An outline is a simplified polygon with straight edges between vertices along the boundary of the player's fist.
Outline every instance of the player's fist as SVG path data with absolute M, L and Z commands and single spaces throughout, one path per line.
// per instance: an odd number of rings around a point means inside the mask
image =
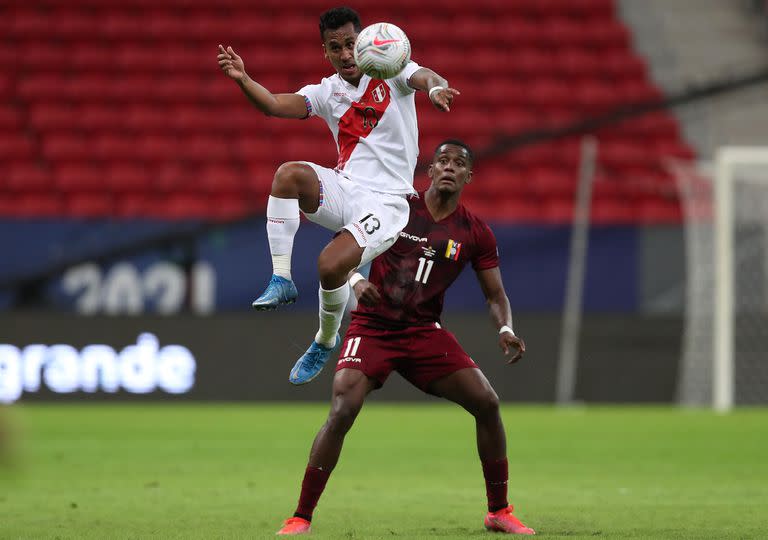
M 359 303 L 368 306 L 373 306 L 377 304 L 382 300 L 376 286 L 369 282 L 368 280 L 362 279 L 355 284 L 353 288 L 356 297 Z
M 229 46 L 225 49 L 221 44 L 218 47 L 218 55 L 217 57 L 219 65 L 223 72 L 229 77 L 238 81 L 242 81 L 246 76 L 243 59 Z
M 525 345 L 522 339 L 518 337 L 511 332 L 503 332 L 499 334 L 499 345 L 507 359 L 507 364 L 511 364 L 516 362 L 522 358 L 525 352 Z
M 439 110 L 445 112 L 450 112 L 450 106 L 455 96 L 460 95 L 460 92 L 453 88 L 449 87 L 430 91 L 429 93 L 429 97 L 435 107 Z

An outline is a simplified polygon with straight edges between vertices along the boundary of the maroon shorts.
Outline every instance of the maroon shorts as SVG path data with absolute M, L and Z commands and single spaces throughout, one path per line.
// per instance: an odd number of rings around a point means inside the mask
M 336 371 L 347 368 L 359 370 L 382 385 L 393 370 L 419 389 L 427 392 L 427 386 L 435 380 L 461 369 L 478 367 L 462 348 L 452 333 L 436 325 L 416 327 L 399 330 L 390 330 L 376 329 L 357 324 L 353 320 L 341 344 Z

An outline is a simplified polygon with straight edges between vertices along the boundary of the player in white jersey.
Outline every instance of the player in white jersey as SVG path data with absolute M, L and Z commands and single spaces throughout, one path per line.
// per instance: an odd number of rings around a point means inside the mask
M 231 47 L 219 46 L 218 62 L 224 73 L 236 81 L 250 101 L 267 116 L 301 119 L 316 115 L 324 118 L 336 140 L 339 156 L 336 168 L 331 169 L 307 162 L 282 163 L 275 174 L 267 207 L 267 231 L 273 263 L 273 275 L 265 291 L 253 304 L 256 309 L 265 310 L 294 302 L 298 294 L 289 271 L 294 236 L 299 226 L 299 211 L 303 212 L 309 219 L 337 233 L 318 258 L 320 311 L 320 327 L 311 346 L 294 367 L 289 378 L 293 384 L 303 384 L 315 377 L 339 341 L 338 331 L 349 293 L 346 280 L 350 270 L 367 263 L 391 246 L 407 223 L 409 207 L 406 197 L 415 193 L 412 185 L 418 150 L 418 134 L 414 96 L 416 90 L 426 91 L 435 108 L 447 112 L 457 91 L 435 72 L 411 62 L 394 79 L 378 80 L 363 74 L 355 64 L 353 53 L 354 44 L 361 27 L 359 16 L 351 8 L 339 7 L 326 11 L 320 18 L 320 31 L 324 53 L 336 72 L 319 84 L 306 86 L 292 94 L 274 94 L 248 77 L 243 61 Z

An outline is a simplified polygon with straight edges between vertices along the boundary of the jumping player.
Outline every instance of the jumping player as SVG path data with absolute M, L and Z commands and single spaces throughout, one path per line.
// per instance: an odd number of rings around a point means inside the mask
M 349 293 L 346 280 L 350 271 L 369 262 L 392 245 L 408 220 L 408 196 L 415 193 L 412 185 L 418 150 L 414 90 L 425 90 L 436 109 L 448 111 L 457 90 L 449 87 L 447 81 L 433 71 L 410 61 L 399 75 L 387 80 L 373 79 L 360 71 L 354 62 L 353 49 L 361 24 L 358 14 L 350 8 L 338 7 L 323 13 L 320 18 L 320 32 L 324 54 L 337 73 L 316 84 L 305 86 L 295 93 L 274 94 L 247 76 L 243 60 L 232 48 L 219 45 L 218 62 L 224 73 L 236 81 L 250 101 L 267 116 L 301 119 L 318 115 L 326 121 L 336 141 L 339 155 L 336 168 L 330 169 L 307 162 L 286 162 L 276 170 L 267 207 L 267 232 L 273 264 L 273 275 L 264 292 L 252 305 L 258 310 L 269 310 L 294 302 L 298 293 L 291 278 L 290 265 L 294 237 L 299 227 L 300 210 L 312 221 L 338 233 L 317 258 L 320 283 L 319 329 L 312 344 L 301 358 L 312 364 L 323 364 L 339 341 L 338 331 Z M 294 368 L 289 379 L 294 385 L 309 382 L 312 378 Z
M 478 449 L 486 485 L 488 504 L 485 526 L 488 530 L 521 534 L 535 534 L 514 516 L 507 500 L 508 463 L 506 456 L 506 441 L 497 395 L 479 368 L 460 346 L 453 335 L 440 325 L 444 294 L 467 263 L 471 263 L 488 303 L 492 320 L 499 333 L 499 345 L 512 364 L 520 359 L 525 351 L 524 342 L 513 333 L 510 306 L 502 282 L 495 238 L 488 226 L 458 203 L 461 191 L 472 175 L 472 152 L 462 141 L 448 140 L 438 146 L 428 171 L 432 184 L 421 198 L 410 198 L 410 219 L 394 246 L 372 262 L 369 282 L 357 273 L 350 279 L 360 304 L 354 313 L 342 346 L 333 383 L 332 402 L 328 418 L 314 440 L 302 485 L 298 506 L 293 517 L 287 519 L 278 534 L 291 535 L 309 532 L 313 511 L 339 458 L 344 439 L 369 393 L 382 386 L 391 372 L 395 371 L 422 391 L 456 402 L 475 417 Z

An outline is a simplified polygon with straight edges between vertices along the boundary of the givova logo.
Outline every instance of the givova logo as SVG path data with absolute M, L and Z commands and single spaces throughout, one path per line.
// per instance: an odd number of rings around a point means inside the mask
M 102 391 L 112 393 L 122 389 L 130 393 L 143 394 L 159 389 L 170 394 L 180 394 L 188 392 L 194 385 L 196 362 L 189 348 L 178 345 L 168 345 L 160 348 L 157 337 L 150 333 L 144 333 L 139 336 L 135 345 L 131 345 L 119 352 L 107 345 L 96 344 L 87 346 L 80 351 L 69 345 L 60 344 L 52 345 L 32 344 L 21 349 L 13 345 L 0 344 L 0 402 L 10 403 L 19 399 L 23 392 L 38 392 L 43 385 L 55 393 L 90 392 Z

